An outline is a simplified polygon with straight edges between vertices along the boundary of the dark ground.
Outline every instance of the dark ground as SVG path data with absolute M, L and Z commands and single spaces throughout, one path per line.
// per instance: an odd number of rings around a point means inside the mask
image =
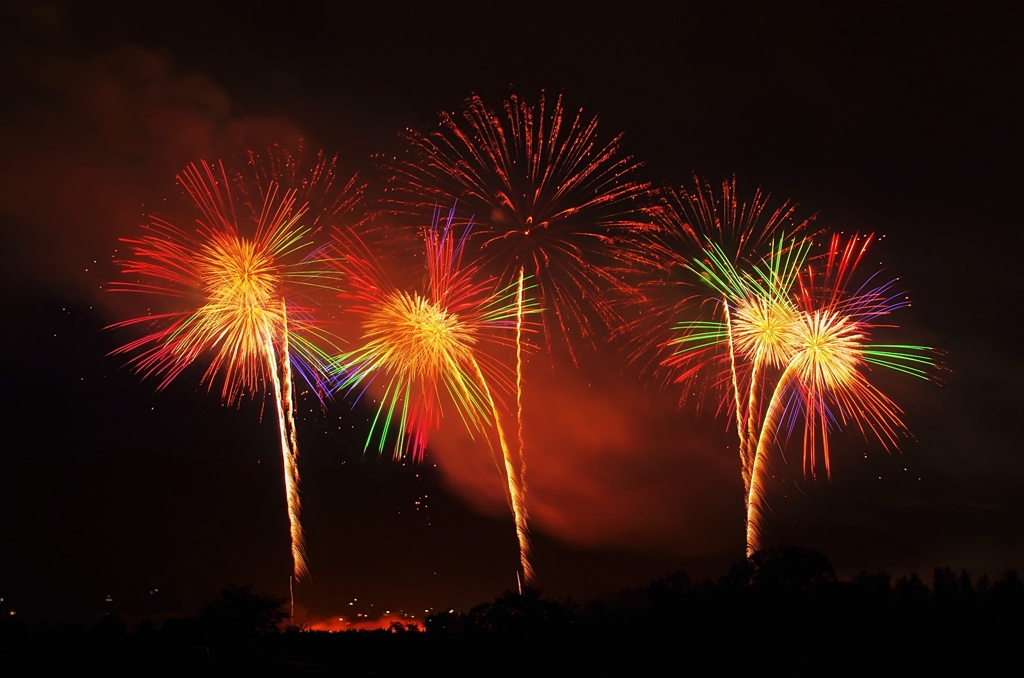
M 105 616 L 88 628 L 55 622 L 3 623 L 0 656 L 5 675 L 65 674 L 86 668 L 102 675 L 246 675 L 250 676 L 407 675 L 411 672 L 482 676 L 559 675 L 987 675 L 1018 674 L 1024 666 L 1024 651 L 1018 642 L 1024 629 L 1024 583 L 1011 571 L 995 582 L 937 567 L 930 587 L 914 574 L 892 582 L 888 574 L 862 574 L 850 581 L 838 581 L 830 561 L 816 552 L 785 546 L 739 563 L 717 581 L 691 582 L 683 572 L 583 604 L 546 599 L 537 591 L 509 592 L 466 613 L 452 612 L 428 616 L 425 633 L 395 623 L 388 631 L 328 633 L 283 627 L 284 602 L 243 587 L 229 587 L 197 616 L 138 622 L 131 631 L 121 617 Z

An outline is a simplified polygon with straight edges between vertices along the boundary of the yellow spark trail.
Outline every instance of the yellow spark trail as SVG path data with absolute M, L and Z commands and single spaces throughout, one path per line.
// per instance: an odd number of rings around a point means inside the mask
M 281 367 L 283 375 L 282 401 L 281 405 L 284 411 L 289 435 L 289 448 L 282 451 L 285 462 L 285 477 L 292 552 L 296 579 L 300 579 L 309 573 L 305 558 L 303 533 L 300 519 L 301 503 L 299 492 L 300 477 L 297 462 L 298 454 L 297 433 L 294 416 L 295 408 L 291 362 L 289 351 L 289 336 L 285 301 L 282 299 L 282 319 L 283 317 Z
M 768 438 L 776 432 L 778 423 L 785 408 L 781 406 L 783 394 L 793 377 L 796 369 L 795 363 L 791 363 L 785 370 L 780 378 L 771 398 L 762 428 L 758 439 L 752 467 L 750 485 L 747 501 L 747 537 L 746 554 L 748 558 L 761 549 L 761 528 L 767 506 L 764 497 L 764 485 L 768 468 L 767 461 L 767 452 Z
M 745 469 L 746 488 L 749 493 L 751 472 L 751 467 L 754 461 L 754 456 L 751 444 L 757 434 L 757 424 L 759 411 L 757 399 L 760 387 L 760 378 L 763 367 L 760 352 L 754 358 L 751 373 L 751 378 L 749 386 L 749 395 L 746 413 L 747 422 L 745 434 L 741 438 L 741 446 Z
M 296 461 L 296 456 L 291 444 L 294 439 L 294 420 L 291 415 L 290 378 L 283 380 L 279 374 L 279 361 L 275 359 L 275 352 L 269 337 L 266 344 L 268 368 L 273 386 L 279 426 L 284 479 L 290 529 L 291 550 L 293 559 L 293 575 L 299 580 L 308 573 L 305 557 L 301 524 L 299 519 L 300 505 L 298 490 L 299 477 Z M 288 359 L 286 346 L 281 357 L 281 363 Z
M 745 432 L 742 422 L 743 418 L 741 401 L 736 367 L 731 314 L 727 302 L 723 301 L 723 305 L 726 323 L 728 348 L 730 361 L 730 367 L 733 390 L 735 399 L 737 432 L 739 439 L 739 451 L 741 462 L 741 469 L 745 492 L 749 492 L 750 480 L 749 460 L 747 456 Z
M 516 394 L 518 434 L 518 453 L 520 468 L 521 489 L 525 501 L 526 487 L 526 467 L 524 453 L 524 432 L 522 398 L 522 336 L 523 302 L 525 270 L 522 266 L 519 273 L 516 301 L 517 314 L 516 319 L 516 360 L 517 364 L 516 383 Z
M 512 506 L 520 552 L 520 557 L 524 580 L 529 584 L 535 579 L 535 573 L 529 561 L 530 549 L 528 526 L 528 518 L 523 499 L 523 495 L 511 454 L 506 441 L 500 419 L 500 414 L 479 364 L 474 358 L 472 361 L 477 377 L 491 408 L 502 451 L 509 494 Z

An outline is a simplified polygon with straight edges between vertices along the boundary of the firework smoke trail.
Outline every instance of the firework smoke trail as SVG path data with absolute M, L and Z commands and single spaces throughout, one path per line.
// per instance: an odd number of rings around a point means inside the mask
M 442 223 L 436 211 L 425 237 L 428 283 L 424 292 L 399 289 L 384 271 L 376 257 L 353 230 L 336 234 L 337 265 L 347 281 L 343 298 L 349 300 L 348 315 L 359 318 L 363 329 L 362 345 L 336 359 L 338 386 L 358 398 L 375 379 L 383 382 L 383 392 L 364 448 L 368 450 L 376 438 L 378 454 L 382 452 L 394 421 L 395 429 L 394 456 L 422 459 L 431 429 L 439 426 L 444 394 L 450 399 L 470 435 L 480 433 L 491 446 L 487 430 L 493 422 L 503 456 L 498 468 L 506 483 L 520 545 L 524 577 L 533 577 L 529 561 L 527 518 L 518 475 L 491 385 L 515 388 L 505 366 L 487 352 L 486 347 L 511 347 L 510 331 L 518 329 L 520 349 L 523 316 L 537 312 L 536 304 L 526 301 L 517 285 L 497 286 L 494 278 L 477 282 L 478 266 L 461 266 L 469 226 L 457 237 L 453 209 Z
M 747 445 L 746 441 L 747 433 L 743 423 L 743 412 L 736 366 L 736 357 L 731 318 L 728 303 L 723 301 L 722 306 L 726 326 L 725 328 L 728 348 L 730 375 L 735 404 L 737 434 L 739 442 L 739 452 L 741 464 L 741 471 L 744 487 L 749 493 L 750 481 L 749 461 L 746 453 Z
M 520 267 L 516 298 L 516 395 L 519 472 L 517 485 L 520 493 L 518 510 L 513 506 L 516 513 L 517 534 L 519 539 L 522 569 L 527 583 L 533 582 L 535 575 L 528 559 L 530 548 L 528 538 L 525 496 L 527 491 L 526 484 L 526 472 L 524 426 L 522 396 L 522 333 L 525 269 Z M 512 470 L 511 465 L 507 460 L 506 465 L 506 475 Z M 512 487 L 510 482 L 510 495 Z
M 337 276 L 319 257 L 301 257 L 300 252 L 310 245 L 308 228 L 304 227 L 309 205 L 297 201 L 301 189 L 280 190 L 279 185 L 271 181 L 254 190 L 250 179 L 240 174 L 229 176 L 223 164 L 188 166 L 178 178 L 199 216 L 194 232 L 154 216 L 144 237 L 129 241 L 135 258 L 122 264 L 125 273 L 148 281 L 116 284 L 113 289 L 164 296 L 174 301 L 178 310 L 123 321 L 111 327 L 147 325 L 150 332 L 114 352 L 136 354 L 128 361 L 141 375 L 159 377 L 158 388 L 164 388 L 186 368 L 208 353 L 211 361 L 201 379 L 210 389 L 218 376 L 223 376 L 222 398 L 231 405 L 246 395 L 254 396 L 269 383 L 277 410 L 295 579 L 307 574 L 301 531 L 292 373 L 293 362 L 308 381 L 319 383 L 326 355 L 321 345 L 333 346 L 333 337 L 317 325 L 308 306 L 286 303 L 287 295 L 305 287 L 304 297 L 320 288 L 334 289 Z M 303 188 L 307 190 L 330 174 L 329 170 Z M 251 198 L 237 201 L 231 188 Z
M 300 482 L 297 460 L 299 455 L 295 419 L 294 391 L 289 346 L 288 319 L 286 302 L 282 299 L 282 329 L 280 367 L 282 376 L 280 387 L 276 378 L 274 384 L 281 392 L 278 402 L 278 409 L 284 445 L 282 449 L 284 474 L 294 568 L 294 577 L 301 578 L 308 574 L 300 519 L 301 503 L 298 489 Z
M 287 386 L 283 386 L 282 382 L 287 383 L 279 373 L 280 366 L 287 358 L 287 351 L 283 350 L 279 361 L 275 359 L 275 353 L 272 343 L 268 341 L 266 347 L 268 367 L 273 389 L 277 416 L 279 425 L 283 470 L 290 530 L 291 550 L 293 562 L 293 576 L 300 579 L 307 574 L 308 570 L 305 558 L 304 543 L 300 519 L 301 506 L 298 491 L 299 478 L 296 464 L 297 449 L 293 447 L 294 438 L 292 410 L 293 405 L 290 399 Z
M 746 522 L 746 557 L 750 558 L 761 549 L 762 537 L 762 527 L 767 506 L 765 499 L 764 486 L 768 469 L 767 446 L 770 437 L 774 436 L 782 413 L 781 398 L 792 377 L 792 364 L 782 374 L 769 402 L 765 419 L 759 432 L 750 473 L 750 481 L 747 494 L 745 498 L 747 511 Z

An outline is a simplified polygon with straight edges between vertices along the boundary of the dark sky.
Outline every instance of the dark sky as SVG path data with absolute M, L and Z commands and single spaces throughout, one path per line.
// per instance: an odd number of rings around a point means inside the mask
M 604 138 L 625 130 L 624 149 L 645 162 L 645 179 L 679 185 L 696 172 L 715 181 L 735 174 L 741 188 L 795 201 L 825 229 L 884 233 L 877 259 L 909 289 L 916 303 L 899 318 L 906 339 L 947 350 L 941 386 L 885 375 L 879 384 L 904 407 L 913 436 L 895 456 L 850 434 L 836 437 L 833 481 L 805 480 L 791 458 L 770 488 L 769 543 L 796 543 L 825 551 L 843 574 L 868 569 L 900 573 L 945 565 L 992 573 L 1024 566 L 1024 456 L 1018 433 L 1024 399 L 1019 343 L 1022 233 L 1021 10 L 938 3 L 692 3 L 665 10 L 652 3 L 367 4 L 290 2 L 272 11 L 256 3 L 3 3 L 0 44 L 0 247 L 4 332 L 0 333 L 4 441 L 0 449 L 0 598 L 31 611 L 172 611 L 193 609 L 230 581 L 286 594 L 289 565 L 287 527 L 273 425 L 261 420 L 261 400 L 225 408 L 188 371 L 161 393 L 106 354 L 128 338 L 102 328 L 141 310 L 130 300 L 106 294 L 119 238 L 136 234 L 145 214 L 176 193 L 173 177 L 186 163 L 296 139 L 339 155 L 342 167 L 372 180 L 371 154 L 394 151 L 402 128 L 430 129 L 440 109 L 454 111 L 474 91 L 495 107 L 511 90 L 533 100 L 543 88 L 600 117 Z M 614 358 L 585 373 L 534 360 L 527 416 L 533 431 L 530 476 L 538 584 L 552 595 L 583 598 L 683 568 L 697 576 L 718 573 L 742 556 L 742 497 L 725 419 L 675 410 L 677 393 L 658 392 Z M 468 607 L 515 585 L 515 539 L 491 464 L 444 431 L 419 467 L 362 455 L 358 429 L 366 413 L 336 402 L 326 413 L 311 401 L 299 426 L 308 546 L 313 576 L 297 590 L 297 601 L 320 617 L 357 609 Z

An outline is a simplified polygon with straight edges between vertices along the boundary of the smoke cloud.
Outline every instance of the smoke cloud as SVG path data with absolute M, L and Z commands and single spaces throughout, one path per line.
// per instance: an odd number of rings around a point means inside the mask
M 5 248 L 15 254 L 16 274 L 8 273 L 9 279 L 56 286 L 64 293 L 112 304 L 112 295 L 98 295 L 99 288 L 110 279 L 118 238 L 135 232 L 147 212 L 158 212 L 167 197 L 178 195 L 173 178 L 186 164 L 202 159 L 228 158 L 244 150 L 293 141 L 302 136 L 298 127 L 284 119 L 236 114 L 226 91 L 204 73 L 181 71 L 169 56 L 134 44 L 123 44 L 95 54 L 77 55 L 70 48 L 58 12 L 30 4 L 20 17 L 22 40 L 6 44 L 2 77 L 13 95 L 0 114 L 0 183 L 6 188 L 0 195 L 0 219 L 5 225 Z
M 739 549 L 743 534 L 742 491 L 736 469 L 738 462 L 728 453 L 729 440 L 724 420 L 707 417 L 698 420 L 680 415 L 674 396 L 648 388 L 622 362 L 613 346 L 591 356 L 596 364 L 580 370 L 570 363 L 553 365 L 546 355 L 535 355 L 524 374 L 524 432 L 528 507 L 533 527 L 581 546 L 623 546 L 699 557 Z M 492 514 L 507 513 L 503 483 L 483 440 L 474 440 L 456 426 L 444 426 L 432 442 L 431 451 L 452 486 L 481 510 Z M 516 446 L 516 419 L 507 411 L 502 421 L 511 446 Z

